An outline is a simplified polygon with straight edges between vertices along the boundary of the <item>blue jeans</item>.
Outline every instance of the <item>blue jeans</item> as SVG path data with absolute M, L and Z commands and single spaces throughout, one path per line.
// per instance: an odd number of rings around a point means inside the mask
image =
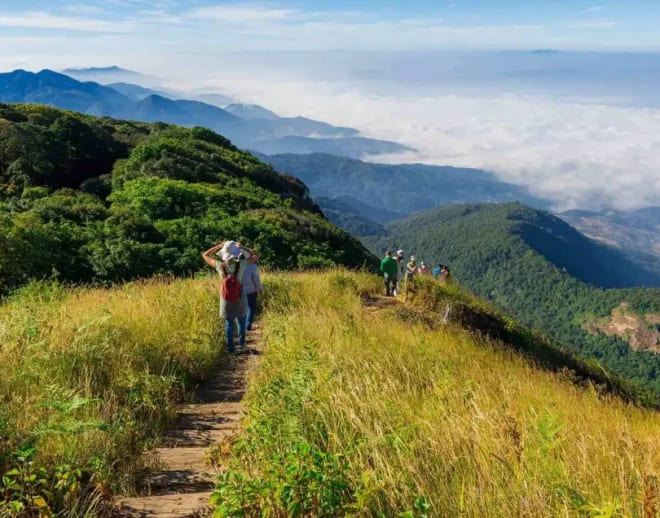
M 235 323 L 234 319 L 225 319 L 225 330 L 226 334 L 227 348 L 228 352 L 235 352 L 234 341 Z M 239 348 L 245 348 L 246 340 L 246 316 L 235 319 L 238 323 L 239 341 Z
M 247 321 L 247 330 L 251 330 L 257 310 L 257 302 L 258 292 L 247 295 L 248 306 Z

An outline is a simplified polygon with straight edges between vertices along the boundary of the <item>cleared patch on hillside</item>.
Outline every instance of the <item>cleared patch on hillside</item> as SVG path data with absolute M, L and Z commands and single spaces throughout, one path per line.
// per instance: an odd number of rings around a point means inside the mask
M 603 333 L 609 336 L 618 336 L 627 342 L 632 349 L 640 351 L 648 351 L 660 353 L 660 314 L 648 314 L 640 315 L 631 311 L 628 304 L 623 303 L 612 311 L 610 316 L 588 323 L 585 327 L 590 333 Z

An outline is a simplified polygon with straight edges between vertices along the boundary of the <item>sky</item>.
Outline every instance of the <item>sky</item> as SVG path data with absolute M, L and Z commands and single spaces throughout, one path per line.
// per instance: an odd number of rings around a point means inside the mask
M 411 161 L 483 168 L 552 200 L 558 210 L 573 208 L 634 208 L 660 204 L 660 82 L 660 0 L 411 0 L 403 1 L 371 0 L 226 2 L 207 0 L 0 0 L 0 70 L 120 65 L 146 74 L 143 82 L 187 92 L 222 92 L 243 101 L 262 104 L 284 115 L 303 115 L 360 129 L 365 135 L 399 141 L 416 149 L 416 153 L 379 159 L 392 162 Z M 536 52 L 543 48 L 562 52 Z
M 660 50 L 656 27 L 660 14 L 660 3 L 655 0 L 413 0 L 406 1 L 340 0 L 321 2 L 293 0 L 251 2 L 227 2 L 207 0 L 21 0 L 0 0 L 0 42 L 4 47 L 16 42 L 28 49 L 39 49 L 48 56 L 65 55 L 85 60 L 107 43 L 142 54 L 144 50 L 169 49 L 199 51 L 201 46 L 214 50 L 366 50 L 548 48 L 579 50 Z

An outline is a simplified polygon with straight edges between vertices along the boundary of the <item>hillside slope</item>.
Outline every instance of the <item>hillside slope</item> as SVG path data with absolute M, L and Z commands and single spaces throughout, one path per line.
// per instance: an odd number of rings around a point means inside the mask
M 619 248 L 630 256 L 634 260 L 660 273 L 660 207 L 651 207 L 643 209 L 633 210 L 624 212 L 612 211 L 593 212 L 576 210 L 566 212 L 558 215 L 563 219 L 583 233 L 591 238 Z
M 660 417 L 611 397 L 598 395 L 598 387 L 576 383 L 568 370 L 550 374 L 533 361 L 512 351 L 508 342 L 468 331 L 462 321 L 444 323 L 438 302 L 459 303 L 460 293 L 436 287 L 410 306 L 377 297 L 382 288 L 378 279 L 336 272 L 324 275 L 287 275 L 270 285 L 263 325 L 266 348 L 249 386 L 245 435 L 234 444 L 230 455 L 219 455 L 217 460 L 231 469 L 220 479 L 215 502 L 218 516 L 232 516 L 247 508 L 273 517 L 295 507 L 303 516 L 566 516 L 626 516 L 652 516 L 658 502 L 655 478 L 660 469 Z M 491 326 L 484 312 L 467 302 L 476 314 L 475 331 Z
M 509 516 L 606 515 L 608 508 L 624 516 L 650 516 L 660 503 L 656 483 L 660 467 L 660 414 L 624 402 L 607 378 L 496 313 L 487 304 L 453 287 L 424 282 L 408 304 L 381 297 L 382 280 L 370 274 L 336 270 L 318 273 L 265 273 L 259 329 L 264 351 L 250 371 L 243 436 L 228 435 L 222 443 L 211 443 L 205 458 L 222 471 L 213 503 L 219 516 L 253 515 L 288 516 L 292 508 L 301 516 L 468 516 Z M 35 283 L 0 304 L 0 476 L 5 484 L 0 496 L 0 516 L 14 516 L 17 507 L 34 515 L 111 517 L 110 495 L 130 492 L 164 468 L 144 453 L 174 421 L 176 402 L 189 401 L 198 383 L 241 360 L 221 353 L 222 328 L 217 315 L 217 284 L 211 275 L 194 279 L 158 278 L 106 289 L 64 288 L 56 284 Z M 227 418 L 215 415 L 194 423 L 203 434 L 228 427 Z M 16 483 L 38 472 L 40 484 Z
M 406 164 L 390 165 L 373 163 L 325 154 L 318 153 L 309 155 L 289 154 L 260 157 L 279 170 L 289 173 L 305 182 L 314 197 L 342 198 L 348 196 L 379 211 L 370 210 L 362 215 L 379 222 L 391 219 L 391 212 L 408 214 L 445 204 L 471 202 L 506 202 L 517 201 L 544 208 L 545 202 L 532 196 L 526 189 L 500 181 L 493 175 L 483 170 L 418 164 Z
M 340 264 L 360 266 L 372 259 L 362 244 L 328 222 L 307 194 L 306 186 L 296 179 L 282 175 L 249 154 L 240 151 L 223 137 L 203 128 L 186 129 L 162 124 L 144 124 L 89 117 L 42 106 L 0 106 L 0 293 L 34 278 L 52 278 L 77 282 L 117 281 L 161 273 L 188 274 L 200 269 L 200 251 L 221 239 L 238 238 L 260 249 L 264 263 L 277 267 L 292 268 Z
M 600 287 L 630 287 L 642 281 L 658 287 L 658 279 L 625 259 L 621 254 L 590 241 L 550 214 L 516 204 L 493 205 L 484 204 L 445 207 L 417 214 L 387 226 L 391 236 L 367 240 L 372 250 L 379 255 L 385 248 L 396 246 L 416 255 L 421 260 L 449 264 L 456 279 L 469 289 L 493 302 L 526 324 L 539 329 L 586 358 L 597 359 L 616 373 L 660 395 L 660 356 L 634 351 L 620 338 L 590 333 L 584 327 L 596 317 L 601 318 L 609 315 L 614 308 L 625 302 L 635 311 L 642 313 L 660 313 L 660 290 L 650 288 L 604 289 Z

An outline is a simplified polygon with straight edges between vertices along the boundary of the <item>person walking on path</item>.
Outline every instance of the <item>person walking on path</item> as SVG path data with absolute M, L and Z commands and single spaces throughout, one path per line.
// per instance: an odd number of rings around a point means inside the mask
M 257 263 L 259 259 L 258 255 L 254 254 L 250 259 L 245 270 L 245 274 L 243 286 L 246 293 L 248 306 L 247 319 L 246 325 L 247 331 L 251 331 L 257 311 L 257 301 L 259 292 L 263 290 L 259 272 L 257 267 Z
M 410 260 L 406 266 L 406 272 L 405 277 L 406 283 L 405 287 L 406 299 L 409 292 L 414 292 L 414 281 L 415 275 L 417 271 L 417 265 L 415 256 L 411 256 Z
M 419 270 L 419 274 L 423 276 L 428 276 L 431 274 L 430 267 L 423 261 L 422 260 Z
M 442 283 L 449 283 L 451 280 L 451 276 L 450 271 L 448 266 L 443 266 L 440 274 L 439 279 Z
M 406 270 L 403 250 L 398 250 L 395 259 L 397 263 L 398 269 L 397 274 L 397 278 L 394 289 L 394 296 L 398 295 L 401 291 L 403 281 L 405 277 Z
M 391 250 L 387 250 L 385 256 L 382 260 L 380 266 L 380 271 L 384 277 L 386 296 L 390 296 L 396 293 L 396 289 L 398 273 L 398 262 L 393 258 Z
M 248 308 L 247 295 L 243 287 L 243 282 L 248 261 L 254 254 L 252 250 L 235 241 L 225 241 L 202 253 L 202 257 L 206 263 L 217 271 L 221 279 L 220 302 L 220 316 L 225 319 L 226 346 L 229 353 L 235 352 L 234 341 L 235 321 L 238 320 L 239 348 L 245 351 L 246 335 L 246 320 Z M 219 259 L 213 258 L 215 254 Z

